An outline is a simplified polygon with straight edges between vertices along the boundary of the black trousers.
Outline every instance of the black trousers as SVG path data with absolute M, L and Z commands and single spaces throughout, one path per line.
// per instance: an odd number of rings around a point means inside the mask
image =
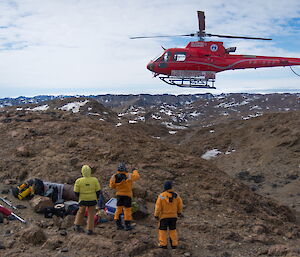
M 159 226 L 159 230 L 175 230 L 176 228 L 176 226 L 177 218 L 163 218 L 165 219 L 161 219 L 160 222 Z
M 130 208 L 132 205 L 132 198 L 128 196 L 125 196 L 117 195 L 117 206 L 124 206 L 126 208 Z

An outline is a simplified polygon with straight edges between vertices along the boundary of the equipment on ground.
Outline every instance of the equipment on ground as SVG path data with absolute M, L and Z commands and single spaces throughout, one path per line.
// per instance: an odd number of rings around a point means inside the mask
M 215 41 L 204 41 L 205 37 L 234 38 L 241 39 L 264 40 L 272 40 L 268 38 L 237 36 L 211 34 L 205 32 L 205 17 L 203 11 L 198 11 L 198 16 L 199 30 L 195 33 L 173 36 L 145 36 L 131 37 L 131 39 L 156 38 L 165 37 L 198 37 L 198 41 L 191 42 L 184 48 L 176 48 L 164 49 L 164 53 L 156 59 L 150 61 L 147 65 L 147 69 L 154 73 L 154 77 L 158 77 L 168 84 L 182 87 L 215 89 L 214 83 L 216 78 L 216 73 L 229 70 L 256 68 L 300 65 L 300 58 L 276 57 L 248 55 L 236 55 L 230 54 L 236 51 L 236 47 L 224 48 L 223 42 Z
M 115 198 L 111 198 L 105 205 L 105 209 L 106 213 L 110 215 L 114 215 L 116 210 L 117 204 L 117 199 Z
M 18 220 L 23 223 L 26 223 L 26 221 L 14 213 L 10 210 L 1 205 L 0 206 L 0 213 L 1 213 L 5 216 L 12 216 L 16 218 Z
M 12 194 L 17 198 L 20 200 L 22 200 L 29 197 L 33 194 L 33 188 L 31 184 L 26 182 L 20 185 L 15 188 L 12 189 Z
M 1 202 L 2 201 L 10 207 L 15 210 L 19 209 L 13 205 L 10 201 L 1 197 L 0 198 Z

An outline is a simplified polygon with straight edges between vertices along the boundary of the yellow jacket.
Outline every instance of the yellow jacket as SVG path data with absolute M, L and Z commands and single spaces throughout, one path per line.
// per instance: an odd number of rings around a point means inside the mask
M 178 214 L 182 213 L 183 205 L 183 203 L 181 197 L 171 189 L 166 191 L 165 191 L 159 195 L 156 202 L 154 215 L 155 217 L 159 217 L 160 219 L 167 218 L 177 218 Z
M 132 189 L 134 180 L 135 181 L 139 179 L 140 177 L 140 176 L 137 170 L 134 170 L 133 173 L 123 172 L 119 171 L 111 177 L 109 185 L 112 188 L 116 190 L 116 195 L 119 195 L 132 197 L 133 196 Z M 118 184 L 118 179 L 116 182 L 116 176 L 119 174 L 124 174 L 124 179 L 120 182 Z
M 79 202 L 82 201 L 92 201 L 97 200 L 97 197 L 96 192 L 100 190 L 101 190 L 99 182 L 97 178 L 95 177 L 91 177 L 91 169 L 88 165 L 84 165 L 82 168 L 82 178 L 78 178 L 75 183 L 74 188 L 74 192 L 79 193 Z

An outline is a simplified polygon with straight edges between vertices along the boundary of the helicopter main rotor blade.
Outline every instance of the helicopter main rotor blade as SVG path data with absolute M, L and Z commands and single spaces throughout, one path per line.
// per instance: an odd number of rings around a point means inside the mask
M 150 36 L 142 36 L 130 37 L 130 39 L 138 39 L 153 38 L 157 38 L 170 37 L 174 37 L 189 36 L 197 36 L 197 33 L 190 33 L 192 34 L 176 35 L 166 35 Z
M 265 38 L 249 37 L 237 36 L 223 35 L 213 34 L 205 33 L 205 36 L 211 37 L 215 37 L 230 38 L 246 39 L 261 40 L 271 40 L 273 39 Z
M 205 16 L 203 11 L 197 11 L 198 15 L 198 19 L 199 31 L 199 37 L 204 37 L 205 35 L 204 30 L 205 32 Z

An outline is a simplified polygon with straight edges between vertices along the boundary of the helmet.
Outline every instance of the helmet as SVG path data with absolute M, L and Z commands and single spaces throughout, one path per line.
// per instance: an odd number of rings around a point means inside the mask
M 120 163 L 118 167 L 118 171 L 124 172 L 128 172 L 126 167 L 125 164 L 126 163 L 121 162 L 123 163 Z

